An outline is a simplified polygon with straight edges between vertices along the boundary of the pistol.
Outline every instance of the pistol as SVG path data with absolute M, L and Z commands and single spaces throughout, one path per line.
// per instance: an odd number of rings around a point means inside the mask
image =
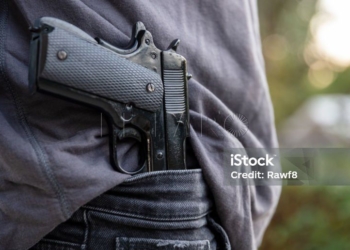
M 59 19 L 48 17 L 43 17 L 35 21 L 34 26 L 30 28 L 32 35 L 30 47 L 29 86 L 31 93 L 38 91 L 99 109 L 104 113 L 109 125 L 109 137 L 110 159 L 111 164 L 116 170 L 126 174 L 136 174 L 142 172 L 182 169 L 186 169 L 186 139 L 189 135 L 188 78 L 192 76 L 187 73 L 187 63 L 185 58 L 175 52 L 179 44 L 179 39 L 174 40 L 167 50 L 162 51 L 155 46 L 151 33 L 147 30 L 142 22 L 138 22 L 134 25 L 131 38 L 127 47 L 123 48 L 116 47 L 100 38 L 94 38 L 75 26 Z M 139 158 L 139 165 L 136 170 L 128 171 L 119 163 L 117 155 L 117 146 L 121 141 L 132 138 L 140 143 Z

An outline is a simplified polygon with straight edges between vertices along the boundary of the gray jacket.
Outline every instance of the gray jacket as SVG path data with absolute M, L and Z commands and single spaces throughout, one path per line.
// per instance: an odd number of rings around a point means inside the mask
M 40 94 L 30 95 L 28 89 L 29 27 L 38 17 L 51 16 L 70 22 L 95 37 L 99 37 L 117 46 L 124 46 L 129 40 L 132 25 L 137 21 L 142 21 L 153 34 L 156 45 L 164 50 L 174 38 L 180 38 L 181 44 L 178 51 L 187 58 L 190 72 L 193 76 L 189 83 L 191 127 L 192 167 L 201 167 L 205 178 L 212 191 L 219 216 L 234 249 L 256 249 L 260 243 L 265 229 L 274 211 L 279 195 L 280 187 L 231 186 L 223 184 L 224 172 L 221 166 L 222 150 L 232 147 L 277 147 L 272 109 L 265 74 L 260 42 L 257 12 L 257 3 L 253 0 L 224 0 L 216 1 L 206 0 L 180 1 L 162 0 L 125 0 L 121 1 L 111 0 L 88 1 L 66 0 L 57 1 L 23 0 L 1 0 L 0 5 L 0 249 L 25 249 L 33 245 L 56 226 L 70 217 L 75 210 L 95 197 L 122 182 L 130 176 L 115 172 L 109 163 L 107 137 L 100 138 L 100 112 L 56 98 Z M 246 118 L 249 130 L 243 135 L 232 133 L 242 125 L 241 119 L 226 119 L 234 114 Z M 103 122 L 103 134 L 108 132 L 106 122 Z

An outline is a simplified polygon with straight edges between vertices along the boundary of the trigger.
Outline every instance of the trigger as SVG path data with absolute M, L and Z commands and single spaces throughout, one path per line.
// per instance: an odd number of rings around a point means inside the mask
M 133 138 L 140 142 L 141 142 L 141 135 L 136 129 L 132 128 L 125 128 L 121 130 L 120 130 L 117 135 L 119 140 L 122 140 L 126 138 Z

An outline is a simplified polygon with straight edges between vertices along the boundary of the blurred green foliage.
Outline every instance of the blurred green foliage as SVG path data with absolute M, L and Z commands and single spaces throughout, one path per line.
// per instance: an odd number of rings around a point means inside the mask
M 275 215 L 265 235 L 261 249 L 307 250 L 315 249 L 330 250 L 336 250 L 349 249 L 350 245 L 350 237 L 349 239 L 350 226 L 347 222 L 350 218 L 350 188 L 348 187 L 284 187 L 280 202 Z
M 304 51 L 311 38 L 309 29 L 311 20 L 316 10 L 317 0 L 258 0 L 262 42 L 270 91 L 275 111 L 275 117 L 277 129 L 305 100 L 315 95 L 333 93 L 349 93 L 350 69 L 335 73 L 336 77 L 331 85 L 323 89 L 315 88 L 308 80 L 309 65 L 305 62 Z M 350 226 L 347 222 L 350 218 L 350 187 L 283 187 L 281 198 L 274 217 L 266 232 L 262 245 L 260 249 L 267 250 L 281 249 L 288 250 L 306 250 L 317 249 L 328 250 L 350 249 Z
M 309 67 L 304 59 L 304 54 L 305 48 L 310 40 L 310 34 L 309 29 L 310 21 L 315 13 L 316 0 L 304 0 L 300 1 L 296 0 L 258 0 L 262 43 L 265 58 L 266 70 L 272 99 L 274 106 L 277 127 L 289 116 L 306 100 L 312 96 L 320 94 L 343 93 L 350 93 L 349 83 L 350 75 L 350 70 L 348 69 L 340 73 L 336 73 L 336 77 L 332 84 L 327 88 L 321 89 L 316 88 L 310 84 L 308 77 Z M 277 43 L 268 38 L 274 35 L 279 37 L 284 40 L 284 44 Z M 283 57 L 271 61 L 271 54 L 283 54 Z

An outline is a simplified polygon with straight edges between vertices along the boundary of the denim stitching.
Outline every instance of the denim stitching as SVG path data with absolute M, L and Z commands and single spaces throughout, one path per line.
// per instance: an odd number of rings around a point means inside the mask
M 85 226 L 84 238 L 83 243 L 81 246 L 81 248 L 82 250 L 86 249 L 87 243 L 88 238 L 89 226 L 87 215 L 87 210 L 84 209 L 83 214 L 83 218 Z
M 195 169 L 191 170 L 175 170 L 161 171 L 157 171 L 146 173 L 140 174 L 137 176 L 126 179 L 122 184 L 136 183 L 140 181 L 149 179 L 155 177 L 167 175 L 177 176 L 182 175 L 187 175 L 185 176 L 193 175 L 197 175 L 197 174 L 202 172 L 202 170 L 200 169 Z
M 222 238 L 225 244 L 225 248 L 226 250 L 230 250 L 231 249 L 231 245 L 230 244 L 229 239 L 225 231 L 214 219 L 209 216 L 207 217 L 208 223 L 209 225 L 213 227 L 216 231 Z
M 68 242 L 57 240 L 55 240 L 43 238 L 40 242 L 41 243 L 53 243 L 61 245 L 67 245 L 75 247 L 80 246 L 79 244 Z
M 213 211 L 209 210 L 203 213 L 196 216 L 185 217 L 169 218 L 160 218 L 162 219 L 146 216 L 138 215 L 121 211 L 118 211 L 100 208 L 88 206 L 83 206 L 84 209 L 88 209 L 94 211 L 102 212 L 110 214 L 124 216 L 141 219 L 150 220 L 150 219 L 153 220 L 161 222 L 164 221 L 168 222 L 169 221 L 179 221 L 188 220 L 188 221 L 192 220 L 196 220 L 204 217 Z
M 127 244 L 128 249 L 140 249 L 141 246 L 143 250 L 144 249 L 155 249 L 159 247 L 166 250 L 169 249 L 182 249 L 203 250 L 210 249 L 210 244 L 209 240 L 197 240 L 193 241 L 183 240 L 175 240 L 157 239 L 145 238 L 125 237 L 116 237 L 116 250 L 124 250 L 124 247 L 121 247 L 121 241 Z M 179 245 L 184 242 L 187 245 Z
M 124 250 L 124 248 L 121 248 L 120 245 L 120 239 L 118 238 L 116 238 L 116 250 Z
M 46 181 L 48 181 L 49 185 L 53 190 L 59 201 L 60 207 L 60 212 L 63 214 L 64 218 L 68 218 L 70 214 L 69 206 L 65 196 L 60 186 L 57 182 L 56 178 L 48 162 L 47 157 L 44 153 L 42 148 L 30 127 L 26 118 L 22 102 L 17 94 L 11 85 L 5 71 L 6 66 L 5 53 L 5 45 L 7 36 L 6 29 L 8 21 L 8 5 L 7 0 L 2 0 L 4 1 L 0 1 L 0 41 L 4 41 L 0 45 L 0 76 L 3 80 L 6 90 L 10 93 L 12 100 L 14 106 L 16 111 L 16 116 L 26 135 L 36 154 L 37 158 L 45 177 Z
M 208 240 L 206 240 L 206 245 L 208 250 L 210 249 L 210 241 Z

